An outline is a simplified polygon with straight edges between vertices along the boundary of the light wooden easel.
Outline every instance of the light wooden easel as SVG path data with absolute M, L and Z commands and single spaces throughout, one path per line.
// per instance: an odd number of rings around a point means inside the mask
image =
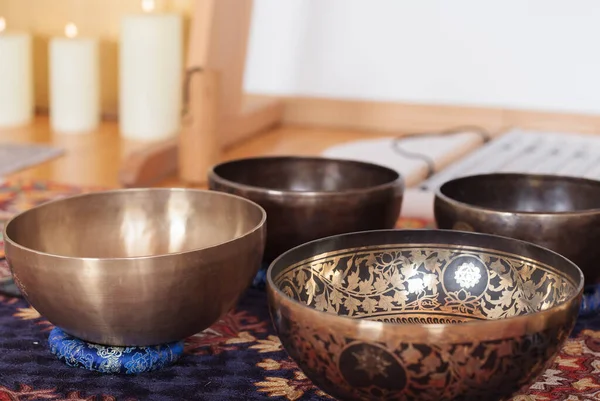
M 183 127 L 180 137 L 152 144 L 130 155 L 121 166 L 120 181 L 123 186 L 130 187 L 151 185 L 179 170 L 181 179 L 192 184 L 202 184 L 206 176 L 206 168 L 218 159 L 220 150 L 279 123 L 283 112 L 282 101 L 244 95 L 243 81 L 253 0 L 195 0 L 190 34 L 185 85 Z

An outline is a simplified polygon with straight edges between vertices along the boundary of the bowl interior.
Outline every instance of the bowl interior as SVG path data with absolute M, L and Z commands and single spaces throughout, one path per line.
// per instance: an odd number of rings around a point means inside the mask
M 320 254 L 318 245 L 312 245 L 314 255 L 293 263 L 294 251 L 297 255 L 303 251 L 297 248 L 274 263 L 269 273 L 274 287 L 290 298 L 318 310 L 348 317 L 398 323 L 459 323 L 474 320 L 499 319 L 538 312 L 560 304 L 577 294 L 581 281 L 580 272 L 573 264 L 549 252 L 545 256 L 550 264 L 531 259 L 534 254 L 543 254 L 542 248 L 532 248 L 533 253 L 525 246 L 521 246 L 521 253 L 517 254 L 491 244 L 487 248 L 451 243 L 422 242 L 390 243 L 394 240 L 373 232 L 361 234 L 365 241 L 375 242 L 368 246 L 339 247 L 340 243 L 349 242 L 342 239 L 321 245 L 331 249 Z M 466 244 L 478 234 L 450 233 L 440 231 L 442 238 L 463 239 Z M 354 244 L 360 243 L 360 237 L 355 237 Z M 495 238 L 490 235 L 478 238 Z M 501 242 L 509 239 L 497 239 Z
M 399 178 L 399 173 L 385 167 L 360 162 L 319 158 L 274 157 L 266 158 L 244 159 L 229 162 L 216 166 L 213 173 L 226 180 L 243 185 L 270 189 L 303 192 L 333 192 L 368 188 L 393 182 Z
M 37 251 L 67 257 L 112 258 L 135 257 L 183 252 L 215 245 L 232 240 L 250 232 L 259 226 L 263 218 L 263 211 L 256 205 L 241 198 L 215 192 L 190 190 L 150 189 L 99 192 L 67 198 L 41 205 L 18 216 L 6 226 L 6 236 L 18 245 Z
M 504 211 L 523 212 L 569 212 L 596 209 L 600 209 L 600 182 L 569 177 L 525 175 L 519 174 L 492 174 L 488 175 L 471 176 L 452 180 L 440 186 L 440 193 L 453 200 L 480 207 Z

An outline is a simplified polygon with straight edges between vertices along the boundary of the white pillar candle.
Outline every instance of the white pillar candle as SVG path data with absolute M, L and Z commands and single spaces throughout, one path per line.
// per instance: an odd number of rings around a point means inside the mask
M 124 16 L 121 23 L 120 42 L 120 82 L 119 86 L 120 106 L 119 120 L 121 133 L 125 138 L 150 141 L 161 140 L 175 136 L 179 132 L 181 115 L 182 73 L 183 63 L 182 20 L 180 15 L 152 13 L 153 2 L 147 0 L 142 3 L 145 13 Z
M 77 27 L 73 24 L 68 24 L 65 28 L 65 37 L 55 37 L 50 40 L 49 58 L 50 114 L 51 127 L 54 131 L 62 133 L 84 133 L 96 129 L 99 123 L 99 72 L 98 45 L 95 39 L 77 37 Z
M 15 126 L 25 124 L 31 121 L 33 114 L 33 81 L 31 47 L 31 36 L 25 33 L 13 33 L 5 32 L 6 22 L 4 18 L 0 17 L 0 126 Z

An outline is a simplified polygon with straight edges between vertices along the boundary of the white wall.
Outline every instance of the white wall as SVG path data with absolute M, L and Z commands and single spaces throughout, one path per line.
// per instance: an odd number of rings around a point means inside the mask
M 600 113 L 600 0 L 256 0 L 246 76 L 246 89 L 253 92 L 301 96 L 323 96 L 341 98 L 509 107 L 563 111 Z

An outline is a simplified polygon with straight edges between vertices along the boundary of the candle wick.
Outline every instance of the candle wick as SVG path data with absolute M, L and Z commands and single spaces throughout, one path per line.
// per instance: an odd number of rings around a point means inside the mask
M 67 38 L 72 38 L 76 37 L 78 33 L 78 29 L 76 25 L 72 23 L 70 23 L 65 26 L 65 34 Z
M 143 11 L 149 13 L 155 10 L 155 4 L 154 0 L 142 0 L 141 2 L 141 6 Z

